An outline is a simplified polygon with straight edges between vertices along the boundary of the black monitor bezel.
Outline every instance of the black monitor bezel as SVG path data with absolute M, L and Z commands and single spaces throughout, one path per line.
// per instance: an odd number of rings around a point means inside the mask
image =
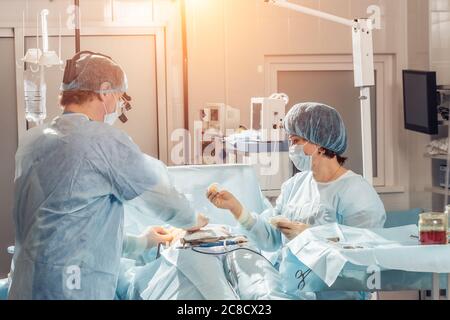
M 403 70 L 403 95 L 404 117 L 405 129 L 426 134 L 431 135 L 437 135 L 439 130 L 438 127 L 438 109 L 436 72 L 429 71 L 409 70 Z M 427 108 L 428 116 L 428 126 L 426 127 L 416 125 L 408 123 L 407 120 L 406 95 L 405 76 L 407 74 L 416 74 L 425 75 L 427 78 L 428 104 Z

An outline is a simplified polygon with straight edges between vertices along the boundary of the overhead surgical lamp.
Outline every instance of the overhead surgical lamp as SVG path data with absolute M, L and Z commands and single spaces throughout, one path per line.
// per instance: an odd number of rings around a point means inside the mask
M 352 20 L 336 16 L 300 5 L 291 3 L 286 0 L 263 0 L 266 2 L 281 7 L 317 17 L 347 26 L 352 28 L 353 50 L 354 76 L 355 87 L 360 88 L 360 97 L 362 125 L 362 143 L 363 165 L 363 174 L 366 180 L 373 184 L 372 136 L 371 107 L 370 87 L 375 86 L 375 74 L 373 54 L 373 43 L 372 32 L 374 28 L 374 21 L 370 18 L 361 18 Z

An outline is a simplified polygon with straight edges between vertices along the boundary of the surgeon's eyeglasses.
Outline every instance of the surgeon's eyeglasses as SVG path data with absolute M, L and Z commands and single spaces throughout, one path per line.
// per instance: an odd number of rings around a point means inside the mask
M 131 96 L 127 95 L 127 93 L 125 93 L 120 97 L 121 107 L 121 111 L 120 109 L 121 115 L 120 114 L 119 119 L 122 123 L 126 123 L 128 121 L 128 117 L 126 116 L 126 112 L 130 111 L 132 108 L 131 103 L 130 103 L 132 100 Z

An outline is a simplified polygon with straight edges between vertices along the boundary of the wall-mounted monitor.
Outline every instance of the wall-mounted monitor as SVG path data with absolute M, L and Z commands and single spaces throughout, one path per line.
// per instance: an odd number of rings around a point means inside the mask
M 434 72 L 409 70 L 403 70 L 403 77 L 404 109 L 405 128 L 413 131 L 433 135 L 438 134 L 438 105 L 437 92 L 436 73 Z

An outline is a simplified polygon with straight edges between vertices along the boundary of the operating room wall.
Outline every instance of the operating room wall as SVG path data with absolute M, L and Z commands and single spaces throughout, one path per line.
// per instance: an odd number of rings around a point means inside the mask
M 189 1 L 187 8 L 187 23 L 189 58 L 189 108 L 190 124 L 199 119 L 199 110 L 208 102 L 224 102 L 241 110 L 242 125 L 250 126 L 250 98 L 266 94 L 265 77 L 268 70 L 264 70 L 265 59 L 270 56 L 295 55 L 328 55 L 345 54 L 352 55 L 352 46 L 351 35 L 348 27 L 272 6 L 258 0 L 212 0 L 208 1 Z M 336 0 L 306 1 L 294 0 L 293 2 L 301 4 L 347 18 L 367 16 L 367 6 L 375 4 L 382 8 L 382 30 L 375 31 L 374 38 L 375 53 L 384 54 L 391 54 L 395 56 L 394 85 L 389 91 L 393 96 L 394 103 L 392 110 L 388 110 L 393 120 L 393 144 L 386 147 L 386 153 L 394 155 L 394 170 L 396 191 L 384 189 L 381 195 L 387 210 L 404 210 L 410 207 L 409 188 L 409 163 L 416 160 L 416 155 L 411 155 L 406 142 L 407 136 L 403 129 L 401 83 L 401 70 L 408 67 L 408 21 L 409 0 Z M 427 15 L 427 11 L 418 14 Z
M 431 165 L 430 160 L 424 157 L 424 147 L 430 140 L 429 136 L 405 130 L 402 125 L 398 131 L 399 141 L 403 141 L 406 143 L 400 143 L 397 147 L 402 155 L 402 159 L 398 163 L 400 171 L 402 166 L 405 184 L 410 199 L 409 204 L 409 208 L 418 208 L 431 209 L 431 203 L 432 197 L 430 193 L 425 191 L 425 187 L 431 185 Z M 429 67 L 429 37 L 428 0 L 408 0 L 407 5 L 407 59 L 406 68 L 412 69 L 427 70 Z M 379 298 L 383 300 L 419 300 L 419 292 L 409 291 L 411 292 L 384 292 L 379 294 Z M 382 198 L 386 204 L 386 198 L 391 198 L 392 203 L 396 201 L 396 195 L 386 195 Z M 402 90 L 400 86 L 397 90 Z
M 420 70 L 432 70 L 437 72 L 437 80 L 439 85 L 446 85 L 450 83 L 450 0 L 411 0 L 407 2 L 409 7 L 408 14 L 408 68 Z M 426 188 L 432 186 L 432 166 L 439 165 L 438 161 L 424 157 L 425 147 L 434 137 L 410 131 L 405 131 L 405 136 L 408 143 L 403 147 L 407 146 L 409 158 L 415 161 L 409 161 L 410 166 L 409 171 L 410 183 L 411 207 L 420 207 L 430 210 L 442 210 L 444 199 L 443 195 L 429 193 Z M 443 126 L 440 131 L 447 130 Z M 443 132 L 443 136 L 447 135 Z
M 430 0 L 430 23 L 431 29 L 430 46 L 431 44 L 430 59 L 431 69 L 437 71 L 437 80 L 439 84 L 446 85 L 450 85 L 450 0 Z
M 424 156 L 426 144 L 431 141 L 430 136 L 423 134 L 404 130 L 405 139 L 408 143 L 401 147 L 406 148 L 409 156 L 409 172 L 410 186 L 409 190 L 411 199 L 410 201 L 411 207 L 423 208 L 428 210 L 432 210 L 432 193 L 425 191 L 425 187 L 431 186 L 431 160 Z M 427 70 L 430 68 L 429 29 L 428 1 L 418 0 L 409 0 L 408 5 L 408 69 Z
M 90 0 L 81 2 L 81 12 L 82 28 L 114 28 L 124 26 L 129 28 L 138 27 L 160 26 L 164 25 L 166 30 L 167 65 L 160 68 L 167 72 L 167 86 L 168 132 L 183 126 L 183 97 L 181 44 L 180 37 L 179 1 L 151 0 L 138 1 L 118 0 Z M 0 119 L 0 131 L 2 152 L 0 156 L 0 215 L 0 279 L 8 274 L 10 263 L 10 258 L 6 253 L 6 248 L 14 243 L 14 234 L 11 213 L 13 190 L 14 166 L 14 157 L 17 146 L 17 120 L 14 53 L 14 38 L 4 39 L 0 38 L 0 54 L 2 58 L 0 63 L 2 106 L 4 113 Z M 70 11 L 74 0 L 0 0 L 0 28 L 22 27 L 22 14 L 25 13 L 26 19 L 25 23 L 26 27 L 35 30 L 36 22 L 36 13 L 45 8 L 50 9 L 49 27 L 57 30 L 59 13 L 61 13 L 63 28 L 71 21 Z M 128 49 L 130 58 L 140 50 L 125 46 L 121 50 Z M 134 90 L 145 85 L 145 82 L 133 82 Z M 123 4 L 130 4 L 129 8 L 124 10 Z M 153 64 L 154 56 L 150 54 L 149 58 Z M 52 48 L 56 43 L 51 41 Z M 154 103 L 150 99 L 146 103 Z M 149 128 L 153 130 L 153 122 Z M 140 63 L 138 59 L 132 62 Z M 108 47 L 115 44 L 111 42 Z
M 166 66 L 158 66 L 161 72 L 165 72 L 167 89 L 167 124 L 168 140 L 175 129 L 184 127 L 183 96 L 183 68 L 181 34 L 180 1 L 154 0 L 141 0 L 137 1 L 121 0 L 90 0 L 80 2 L 82 36 L 84 28 L 97 29 L 108 28 L 112 30 L 118 27 L 124 27 L 131 29 L 146 27 L 165 27 Z M 59 15 L 61 15 L 63 30 L 74 23 L 73 8 L 74 0 L 0 0 L 0 26 L 10 26 L 22 27 L 22 15 L 25 14 L 25 26 L 30 30 L 36 30 L 36 14 L 46 7 L 50 12 L 48 19 L 50 28 L 57 32 Z M 169 148 L 177 142 L 171 143 L 169 140 Z
M 430 60 L 430 69 L 436 72 L 438 85 L 450 85 L 450 0 L 430 0 Z M 445 202 L 443 194 L 432 194 L 432 206 L 434 211 L 442 210 Z M 433 159 L 427 161 L 432 163 L 431 167 L 433 168 L 433 181 L 436 186 L 437 175 L 439 166 L 445 164 L 445 161 Z M 448 136 L 448 127 L 442 125 L 438 136 L 433 136 L 432 139 L 442 138 Z
M 14 245 L 14 236 L 12 216 L 11 212 L 13 203 L 14 177 L 14 157 L 18 142 L 17 133 L 16 95 L 15 82 L 14 45 L 14 38 L 0 38 L 0 50 L 1 54 L 0 65 L 0 90 L 2 115 L 0 118 L 0 144 L 1 148 L 0 157 L 0 251 L 0 278 L 4 278 L 7 274 L 9 270 L 11 259 L 6 250 L 8 245 Z

